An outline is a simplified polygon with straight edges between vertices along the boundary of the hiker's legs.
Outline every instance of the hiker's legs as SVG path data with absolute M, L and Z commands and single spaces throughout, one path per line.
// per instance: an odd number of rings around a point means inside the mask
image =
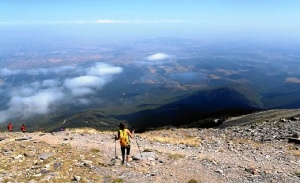
M 124 164 L 125 158 L 125 147 L 121 147 L 122 157 L 122 164 Z
M 126 149 L 126 162 L 130 161 L 129 160 L 130 150 L 130 146 L 127 146 Z

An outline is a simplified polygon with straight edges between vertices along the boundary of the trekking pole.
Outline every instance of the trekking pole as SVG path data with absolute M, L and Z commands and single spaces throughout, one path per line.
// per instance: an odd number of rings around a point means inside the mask
M 135 139 L 137 140 L 135 140 L 137 144 L 141 157 L 143 157 L 140 149 L 140 146 L 139 146 L 137 138 Z
M 115 159 L 117 159 L 116 150 L 116 135 L 115 138 Z

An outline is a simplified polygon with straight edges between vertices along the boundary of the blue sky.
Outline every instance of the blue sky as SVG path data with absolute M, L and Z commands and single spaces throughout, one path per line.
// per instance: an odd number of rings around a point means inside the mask
M 135 37 L 176 36 L 187 37 L 200 36 L 203 34 L 229 34 L 236 35 L 249 34 L 297 36 L 300 29 L 300 13 L 299 9 L 300 1 L 292 0 L 287 1 L 283 0 L 209 0 L 142 0 L 138 1 L 128 0 L 109 0 L 105 1 L 95 0 L 88 1 L 62 0 L 53 0 L 49 1 L 43 0 L 2 0 L 0 3 L 0 31 L 5 34 L 9 34 L 14 31 L 29 32 L 33 31 L 37 34 L 43 34 L 46 30 L 46 34 L 66 35 L 67 34 L 76 36 L 80 35 L 93 36 L 101 34 L 110 37 L 122 36 Z

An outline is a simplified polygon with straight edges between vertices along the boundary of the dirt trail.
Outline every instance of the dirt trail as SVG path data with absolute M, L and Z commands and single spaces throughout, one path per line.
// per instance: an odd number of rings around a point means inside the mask
M 59 145 L 57 144 L 67 143 L 74 147 L 87 150 L 92 149 L 99 149 L 103 158 L 103 162 L 108 163 L 115 157 L 115 149 L 116 149 L 116 153 L 119 158 L 116 163 L 116 165 L 110 168 L 98 167 L 98 173 L 107 177 L 112 176 L 120 176 L 126 182 L 161 182 L 188 182 L 190 179 L 201 180 L 201 182 L 223 182 L 221 178 L 211 174 L 203 167 L 199 165 L 196 165 L 194 159 L 197 155 L 191 155 L 191 152 L 179 151 L 183 158 L 178 157 L 170 158 L 168 157 L 173 154 L 177 155 L 172 147 L 166 148 L 158 144 L 149 143 L 151 142 L 144 138 L 142 140 L 139 134 L 137 139 L 131 139 L 131 155 L 138 155 L 146 149 L 150 149 L 159 152 L 156 157 L 158 159 L 155 163 L 155 160 L 131 161 L 131 167 L 125 167 L 121 165 L 121 155 L 119 141 L 116 142 L 116 148 L 115 147 L 115 142 L 113 138 L 115 133 L 113 132 L 105 132 L 94 134 L 87 133 L 83 134 L 68 132 L 64 133 L 60 132 L 53 135 L 49 134 L 42 136 L 36 134 L 31 137 L 34 139 L 46 142 L 53 145 Z M 140 150 L 137 145 L 136 140 L 141 140 L 139 143 Z M 187 161 L 184 157 L 194 157 Z M 125 175 L 128 171 L 129 175 Z M 130 175 L 130 174 L 136 174 L 138 175 Z

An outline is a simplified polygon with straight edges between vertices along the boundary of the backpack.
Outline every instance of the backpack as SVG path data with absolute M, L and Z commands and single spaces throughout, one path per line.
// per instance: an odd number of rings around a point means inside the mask
M 119 130 L 120 134 L 120 143 L 121 147 L 125 147 L 129 145 L 129 137 L 128 139 L 127 129 L 123 129 L 125 130 Z

